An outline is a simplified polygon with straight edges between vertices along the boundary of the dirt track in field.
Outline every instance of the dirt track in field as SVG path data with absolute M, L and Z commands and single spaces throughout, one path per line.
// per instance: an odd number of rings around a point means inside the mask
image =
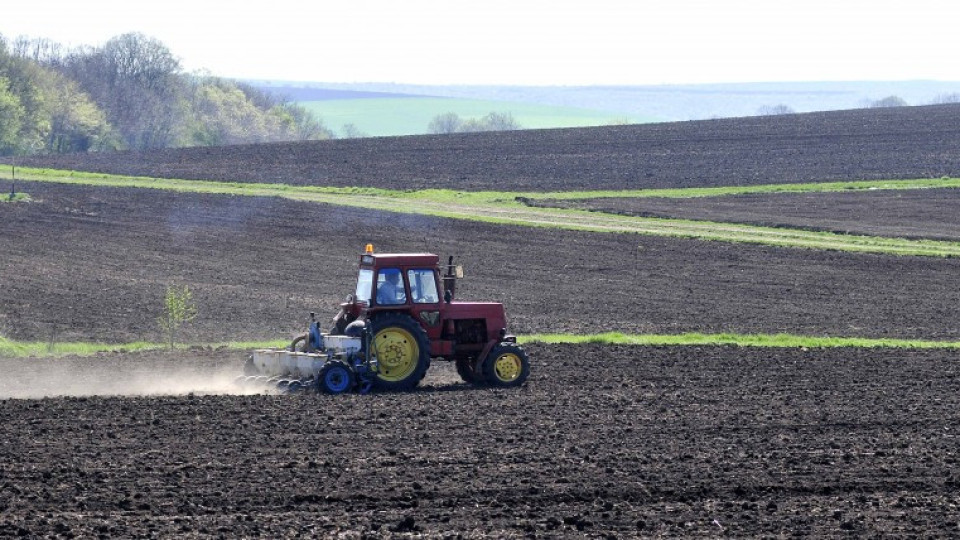
M 695 187 L 842 180 L 909 178 L 935 178 L 960 175 L 960 104 L 861 110 L 614 127 L 365 139 L 207 148 L 175 149 L 143 153 L 105 153 L 40 157 L 23 160 L 23 165 L 174 178 L 332 186 L 366 186 L 399 189 L 449 188 L 466 190 L 529 191 Z
M 336 534 L 510 536 L 748 536 L 798 534 L 806 536 L 955 535 L 958 530 L 957 434 L 960 429 L 960 381 L 956 353 L 939 351 L 748 349 L 729 347 L 668 347 L 530 346 L 535 374 L 524 388 L 507 391 L 475 389 L 454 382 L 448 365 L 437 365 L 420 391 L 400 395 L 280 396 L 83 397 L 0 401 L 0 536 L 279 536 Z M 39 361 L 45 369 L 71 368 L 120 376 L 148 365 L 160 376 L 185 370 L 217 372 L 237 359 L 215 351 L 195 351 L 181 358 L 160 353 Z
M 528 204 L 535 206 L 584 209 L 633 216 L 676 218 L 752 224 L 766 226 L 799 228 L 844 233 L 909 238 L 920 238 L 955 241 L 960 239 L 960 189 L 885 190 L 846 192 L 772 194 L 760 194 L 682 199 L 656 198 L 604 198 L 573 200 L 528 200 Z

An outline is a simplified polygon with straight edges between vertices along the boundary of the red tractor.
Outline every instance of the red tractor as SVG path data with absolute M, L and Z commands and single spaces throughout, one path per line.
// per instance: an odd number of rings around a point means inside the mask
M 500 387 L 518 387 L 528 378 L 530 368 L 528 356 L 516 342 L 516 337 L 507 333 L 503 304 L 490 302 L 463 302 L 455 299 L 456 280 L 462 276 L 462 268 L 453 265 L 452 256 L 442 270 L 437 255 L 425 253 L 405 254 L 378 254 L 369 243 L 360 258 L 356 289 L 341 306 L 329 333 L 322 333 L 317 322 L 313 321 L 309 331 L 294 340 L 287 354 L 276 351 L 258 351 L 248 365 L 248 374 L 287 377 L 285 387 L 301 388 L 315 385 L 318 390 L 339 393 L 364 384 L 384 390 L 410 390 L 423 379 L 432 359 L 454 361 L 459 374 L 467 383 Z

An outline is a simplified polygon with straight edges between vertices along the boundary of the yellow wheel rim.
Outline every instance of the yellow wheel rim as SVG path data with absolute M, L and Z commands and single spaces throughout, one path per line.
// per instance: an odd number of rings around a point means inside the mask
M 520 377 L 522 370 L 522 362 L 519 356 L 513 353 L 504 353 L 497 357 L 494 363 L 494 371 L 496 376 L 500 381 L 507 382 L 513 381 Z
M 379 365 L 378 370 L 378 377 L 384 381 L 395 382 L 401 381 L 413 373 L 416 368 L 420 353 L 418 344 L 412 334 L 401 328 L 391 327 L 382 330 L 375 335 L 374 340 L 376 354 Z

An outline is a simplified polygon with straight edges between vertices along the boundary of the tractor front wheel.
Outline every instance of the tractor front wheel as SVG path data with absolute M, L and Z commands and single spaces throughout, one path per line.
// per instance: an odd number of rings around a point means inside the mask
M 487 383 L 496 387 L 514 387 L 522 385 L 529 375 L 530 369 L 528 356 L 521 347 L 513 343 L 501 343 L 493 348 L 484 361 L 482 368 L 483 374 Z
M 430 364 L 429 347 L 429 339 L 422 327 L 408 315 L 400 313 L 385 313 L 373 319 L 370 323 L 369 328 L 372 336 L 370 346 L 372 354 L 377 358 L 377 368 L 373 382 L 377 389 L 393 391 L 405 391 L 414 388 L 423 378 Z
M 340 394 L 348 391 L 352 389 L 355 383 L 355 378 L 352 371 L 347 365 L 339 361 L 330 361 L 322 368 L 318 374 L 318 383 L 320 391 L 330 394 Z

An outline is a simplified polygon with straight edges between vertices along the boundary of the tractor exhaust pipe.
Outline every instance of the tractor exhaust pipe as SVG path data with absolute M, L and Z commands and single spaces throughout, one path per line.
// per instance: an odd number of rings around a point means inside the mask
M 454 257 L 451 255 L 448 259 L 447 270 L 446 274 L 443 276 L 444 300 L 447 304 L 451 302 L 455 295 L 457 274 L 453 262 Z

